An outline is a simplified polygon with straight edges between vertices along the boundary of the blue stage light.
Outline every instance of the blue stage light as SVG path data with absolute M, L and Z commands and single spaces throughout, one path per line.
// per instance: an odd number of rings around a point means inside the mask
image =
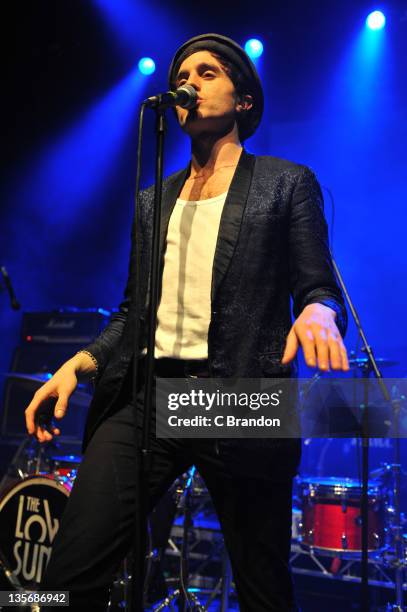
M 146 57 L 143 58 L 139 60 L 138 67 L 140 72 L 145 75 L 149 75 L 154 73 L 155 71 L 155 63 L 153 59 Z
M 246 42 L 244 47 L 246 52 L 249 56 L 252 59 L 256 59 L 260 57 L 262 55 L 263 51 L 263 45 L 261 41 L 253 38 L 254 39 L 250 39 Z
M 381 11 L 373 11 L 373 12 L 369 14 L 366 20 L 366 24 L 369 29 L 374 30 L 378 30 L 382 29 L 385 25 L 386 21 L 386 19 L 384 15 Z

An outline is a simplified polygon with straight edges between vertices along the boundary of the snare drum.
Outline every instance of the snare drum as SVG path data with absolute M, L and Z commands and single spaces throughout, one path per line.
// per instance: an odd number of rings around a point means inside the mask
M 52 547 L 68 497 L 71 491 L 73 479 L 65 477 L 59 478 L 52 475 L 41 475 L 29 477 L 13 485 L 2 497 L 0 501 L 0 548 L 5 564 L 23 588 L 35 589 L 41 581 L 42 576 L 51 553 Z
M 335 551 L 349 551 L 354 552 L 361 551 L 361 506 L 362 488 L 358 480 L 346 478 L 328 477 L 319 479 L 311 478 L 304 478 L 300 483 L 300 493 L 302 504 L 301 540 L 303 544 L 316 549 Z M 373 551 L 384 546 L 384 498 L 378 483 L 368 482 L 368 550 Z

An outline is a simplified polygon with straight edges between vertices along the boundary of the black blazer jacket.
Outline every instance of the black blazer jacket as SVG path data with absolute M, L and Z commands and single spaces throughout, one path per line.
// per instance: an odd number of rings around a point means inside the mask
M 337 312 L 336 322 L 341 334 L 346 334 L 347 318 L 343 298 L 335 278 L 328 246 L 327 224 L 324 217 L 321 191 L 314 174 L 307 167 L 269 156 L 256 157 L 243 150 L 227 195 L 221 219 L 213 266 L 211 297 L 211 318 L 208 335 L 208 357 L 212 377 L 284 377 L 296 375 L 296 362 L 286 365 L 280 363 L 291 324 L 290 295 L 293 303 L 293 312 L 295 319 L 306 305 L 317 302 L 331 307 Z M 99 365 L 94 396 L 89 410 L 83 444 L 84 450 L 99 424 L 117 408 L 115 404 L 133 356 L 135 317 L 135 282 L 136 240 L 139 240 L 141 257 L 139 289 L 140 352 L 145 345 L 145 325 L 148 307 L 147 300 L 152 228 L 154 190 L 150 187 L 141 193 L 139 227 L 132 226 L 129 272 L 124 297 L 118 311 L 98 338 L 85 348 L 95 356 Z M 171 213 L 188 173 L 188 168 L 172 175 L 164 181 L 162 206 L 161 251 L 163 259 L 168 224 Z

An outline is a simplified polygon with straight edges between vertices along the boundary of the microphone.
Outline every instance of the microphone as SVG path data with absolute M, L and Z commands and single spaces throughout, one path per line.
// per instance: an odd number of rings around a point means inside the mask
M 20 309 L 20 305 L 15 296 L 11 281 L 6 269 L 4 265 L 0 269 L 1 274 L 3 277 L 4 283 L 5 285 L 10 298 L 11 306 L 13 310 L 17 310 Z
M 58 398 L 54 397 L 49 397 L 41 403 L 41 404 L 35 415 L 34 420 L 35 424 L 40 427 L 47 430 L 52 434 L 52 428 L 54 425 L 53 419 L 55 406 Z
M 186 84 L 178 88 L 174 91 L 170 91 L 147 98 L 143 103 L 152 108 L 164 108 L 178 106 L 189 110 L 195 108 L 198 96 L 195 88 L 190 85 Z

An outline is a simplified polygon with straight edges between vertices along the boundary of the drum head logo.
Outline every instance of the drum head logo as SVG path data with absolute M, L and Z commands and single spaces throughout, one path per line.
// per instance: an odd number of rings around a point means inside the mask
M 1 526 L 0 545 L 8 567 L 23 586 L 40 583 L 43 574 L 51 553 L 53 543 L 59 527 L 61 516 L 67 500 L 68 492 L 66 488 L 51 478 L 41 477 L 32 477 L 16 485 L 0 502 L 0 516 Z

